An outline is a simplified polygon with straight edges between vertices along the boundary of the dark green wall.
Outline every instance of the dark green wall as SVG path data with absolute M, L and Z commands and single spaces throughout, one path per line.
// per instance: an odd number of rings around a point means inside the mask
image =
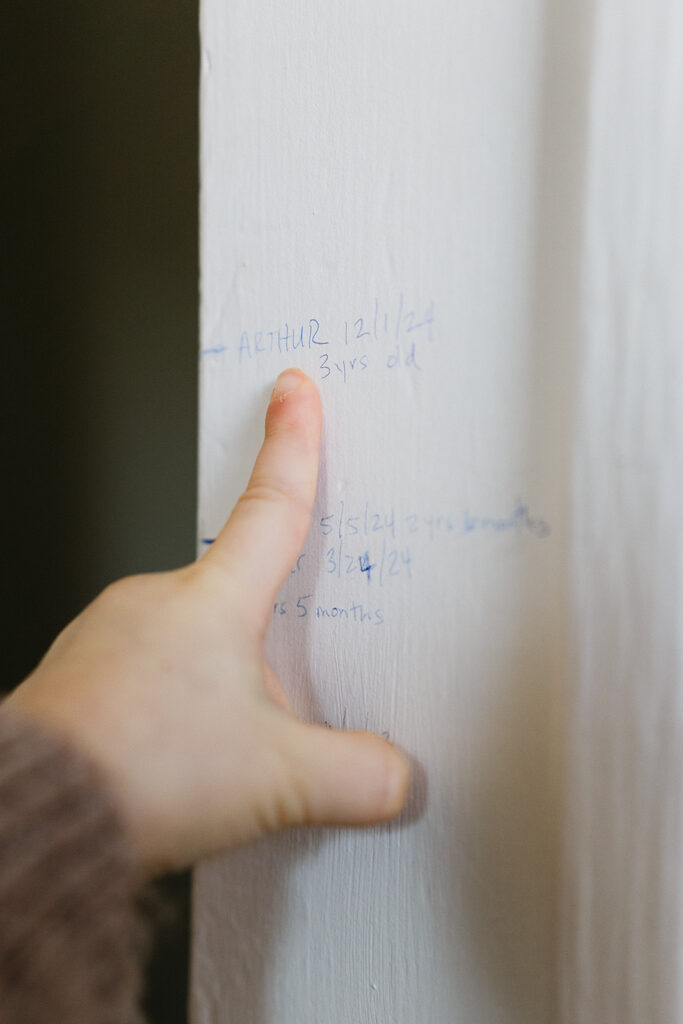
M 108 581 L 127 573 L 173 567 L 194 557 L 196 483 L 198 3 L 175 0 L 66 0 L 56 4 L 24 2 L 2 5 L 3 103 L 1 275 L 6 426 L 5 555 L 7 597 L 4 642 L 5 688 L 14 685 L 33 667 L 55 635 Z M 166 886 L 177 909 L 177 923 L 166 931 L 163 953 L 154 960 L 151 1002 L 153 1019 L 169 1024 L 185 1020 L 187 878 Z

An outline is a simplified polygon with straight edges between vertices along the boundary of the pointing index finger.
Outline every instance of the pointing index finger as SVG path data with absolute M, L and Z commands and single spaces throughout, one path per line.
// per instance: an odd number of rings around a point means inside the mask
M 322 414 L 319 394 L 312 380 L 299 369 L 289 369 L 279 375 L 266 412 L 265 439 L 256 460 L 247 488 L 238 501 L 228 521 L 205 557 L 221 563 L 244 589 L 246 599 L 253 602 L 255 613 L 269 615 L 276 594 L 294 564 L 307 536 L 317 483 Z

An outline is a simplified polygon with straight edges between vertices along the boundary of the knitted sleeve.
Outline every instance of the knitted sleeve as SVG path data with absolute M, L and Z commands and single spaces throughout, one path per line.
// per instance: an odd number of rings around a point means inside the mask
M 59 740 L 23 720 L 5 705 L 0 705 L 0 1018 L 4 1024 L 44 1024 L 55 1021 L 73 1024 L 138 1024 L 140 929 L 135 908 L 136 884 L 133 861 L 112 803 L 92 766 Z

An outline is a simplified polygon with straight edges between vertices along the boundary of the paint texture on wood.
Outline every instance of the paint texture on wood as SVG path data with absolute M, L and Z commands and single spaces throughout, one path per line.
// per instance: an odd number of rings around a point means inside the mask
M 680 432 L 680 88 L 673 41 L 681 36 L 673 0 L 651 15 L 642 0 L 596 3 L 454 4 L 448 0 L 333 4 L 203 0 L 200 548 L 211 542 L 243 487 L 260 442 L 265 404 L 278 371 L 298 364 L 319 383 L 325 414 L 321 477 L 310 537 L 274 608 L 268 653 L 298 712 L 310 720 L 386 733 L 421 764 L 407 814 L 390 827 L 364 831 L 292 832 L 200 866 L 196 882 L 192 1010 L 195 1024 L 547 1024 L 676 1020 L 675 958 L 660 956 L 660 978 L 642 946 L 679 925 L 670 855 L 679 854 L 677 772 L 656 805 L 663 763 L 674 765 L 679 736 L 677 619 L 681 613 Z
M 572 592 L 572 671 L 568 722 L 566 862 L 562 924 L 563 1020 L 570 1024 L 666 1024 L 683 1019 L 681 959 L 683 748 L 683 323 L 683 113 L 683 8 L 674 0 L 657 3 L 604 1 L 595 13 L 585 193 L 580 362 L 573 491 Z

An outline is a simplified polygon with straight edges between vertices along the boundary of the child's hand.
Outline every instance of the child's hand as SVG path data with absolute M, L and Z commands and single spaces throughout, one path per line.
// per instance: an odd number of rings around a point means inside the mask
M 371 734 L 335 731 L 301 723 L 292 715 L 285 694 L 265 660 L 263 646 L 275 598 L 304 544 L 316 489 L 321 423 L 320 399 L 313 382 L 299 371 L 288 371 L 279 378 L 266 415 L 266 437 L 247 488 L 215 543 L 199 562 L 177 571 L 128 578 L 111 585 L 59 636 L 37 669 L 9 698 L 17 710 L 60 731 L 99 765 L 113 790 L 145 874 L 180 868 L 203 856 L 287 826 L 309 823 L 362 825 L 396 816 L 404 803 L 408 782 L 407 762 L 389 743 Z

